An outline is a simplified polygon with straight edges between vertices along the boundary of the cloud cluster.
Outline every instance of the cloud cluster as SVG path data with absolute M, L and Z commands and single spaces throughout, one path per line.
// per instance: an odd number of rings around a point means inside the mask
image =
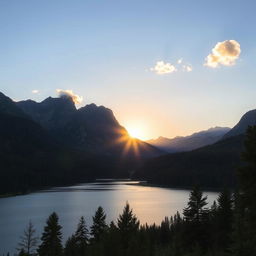
M 183 65 L 183 70 L 187 72 L 191 72 L 193 70 L 191 65 Z
M 83 97 L 76 94 L 74 94 L 72 90 L 68 90 L 58 89 L 56 90 L 60 98 L 61 97 L 67 97 L 72 99 L 75 104 L 78 104 L 82 102 L 83 101 Z
M 34 94 L 38 94 L 39 92 L 39 90 L 35 90 L 37 89 L 30 91 Z
M 182 58 L 180 58 L 179 60 L 178 58 L 176 65 L 170 64 L 172 63 L 166 63 L 163 61 L 158 61 L 154 67 L 150 69 L 152 71 L 159 75 L 167 74 L 171 73 L 182 70 L 180 71 L 190 72 L 192 71 L 192 67 L 190 64 L 184 63 Z
M 178 66 L 179 65 L 181 70 L 187 72 L 191 72 L 193 70 L 192 65 L 185 62 L 184 64 L 183 58 L 180 58 L 177 62 Z
M 166 63 L 163 61 L 158 61 L 154 67 L 150 69 L 152 70 L 150 71 L 154 71 L 157 74 L 161 75 L 175 72 L 176 71 L 177 71 L 176 67 L 170 63 Z
M 222 42 L 218 42 L 212 50 L 212 53 L 207 56 L 206 59 L 205 65 L 209 67 L 214 68 L 218 67 L 219 65 L 230 66 L 234 65 L 236 61 L 239 57 L 241 52 L 240 45 L 237 41 L 233 40 L 227 40 Z

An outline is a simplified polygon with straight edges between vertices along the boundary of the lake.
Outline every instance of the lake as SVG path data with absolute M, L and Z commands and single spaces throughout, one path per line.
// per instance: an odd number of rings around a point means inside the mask
M 142 224 L 146 223 L 150 224 L 154 223 L 159 224 L 163 220 L 165 216 L 172 216 L 178 211 L 182 212 L 187 203 L 189 194 L 189 190 L 174 189 L 145 186 L 141 186 L 137 181 L 99 181 L 94 183 L 79 184 L 74 186 L 60 187 L 40 191 L 30 194 L 0 199 L 0 255 L 9 251 L 14 254 L 18 241 L 30 219 L 35 226 L 39 237 L 43 229 L 47 218 L 54 210 L 59 215 L 60 223 L 63 227 L 63 236 L 64 240 L 74 232 L 80 217 L 84 216 L 89 227 L 92 222 L 92 217 L 99 205 L 103 207 L 107 215 L 107 222 L 117 219 L 127 200 Z M 211 204 L 217 197 L 217 192 L 204 192 L 208 197 L 208 202 Z

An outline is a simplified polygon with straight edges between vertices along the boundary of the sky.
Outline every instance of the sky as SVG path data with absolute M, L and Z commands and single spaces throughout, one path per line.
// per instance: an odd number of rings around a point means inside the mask
M 169 137 L 182 136 L 217 126 L 234 126 L 245 112 L 256 107 L 256 78 L 255 74 L 256 60 L 256 35 L 255 31 L 256 17 L 255 13 L 256 1 L 220 0 L 211 1 L 171 0 L 54 0 L 0 0 L 0 91 L 15 100 L 31 99 L 41 101 L 49 96 L 55 97 L 66 89 L 77 95 L 77 108 L 92 103 L 112 109 L 119 122 L 138 137 L 142 139 L 149 139 L 161 136 Z

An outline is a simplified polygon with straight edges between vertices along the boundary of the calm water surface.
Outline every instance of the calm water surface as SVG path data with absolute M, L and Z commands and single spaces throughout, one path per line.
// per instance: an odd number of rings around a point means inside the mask
M 121 212 L 127 200 L 142 224 L 146 222 L 150 224 L 155 223 L 159 224 L 165 217 L 173 215 L 178 211 L 182 212 L 188 200 L 189 190 L 180 190 L 154 187 L 142 186 L 138 185 L 138 182 L 124 181 L 110 181 L 108 182 L 98 182 L 66 187 L 58 187 L 26 195 L 0 199 L 0 254 L 8 252 L 15 252 L 19 238 L 30 219 L 36 227 L 36 229 L 39 236 L 43 230 L 47 218 L 54 210 L 58 213 L 63 230 L 63 235 L 64 241 L 75 229 L 80 216 L 84 216 L 89 226 L 91 225 L 93 216 L 98 206 L 102 206 L 107 214 L 107 221 L 116 220 Z M 208 197 L 208 201 L 210 204 L 217 198 L 217 193 L 213 192 L 205 192 Z

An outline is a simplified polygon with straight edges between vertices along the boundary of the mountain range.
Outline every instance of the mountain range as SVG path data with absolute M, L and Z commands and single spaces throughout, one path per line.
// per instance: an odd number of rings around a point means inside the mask
M 226 127 L 215 127 L 207 130 L 198 132 L 193 134 L 189 136 L 179 137 L 177 137 L 170 139 L 164 137 L 160 137 L 156 139 L 146 141 L 150 144 L 170 153 L 183 152 L 189 151 L 208 145 L 213 144 L 221 139 L 226 133 L 230 131 L 230 128 Z
M 161 138 L 155 141 L 150 141 L 153 145 L 130 137 L 125 128 L 121 126 L 110 109 L 92 104 L 77 109 L 71 98 L 66 96 L 58 98 L 48 98 L 41 102 L 37 102 L 30 100 L 15 102 L 6 96 L 0 93 L 0 188 L 0 194 L 26 191 L 46 186 L 66 185 L 70 183 L 90 181 L 96 178 L 128 178 L 132 173 L 134 178 L 146 180 L 152 183 L 170 186 L 177 186 L 181 187 L 199 184 L 205 187 L 213 187 L 232 186 L 236 185 L 235 174 L 236 168 L 241 164 L 240 155 L 243 149 L 244 135 L 248 126 L 256 124 L 256 110 L 249 111 L 241 119 L 233 129 L 217 127 L 188 136 L 171 139 Z M 176 153 L 168 154 L 165 150 Z
M 156 156 L 162 153 L 159 149 L 145 142 L 135 139 L 131 139 L 126 129 L 119 124 L 111 110 L 102 106 L 97 106 L 94 104 L 87 105 L 77 110 L 71 98 L 66 96 L 63 96 L 59 98 L 52 98 L 50 97 L 39 103 L 31 100 L 17 102 L 16 105 L 33 120 L 40 125 L 54 137 L 59 142 L 75 150 L 84 151 L 88 153 L 107 155 L 111 155 L 115 156 L 124 153 L 131 156 L 151 157 Z M 136 144 L 136 147 L 128 146 L 128 144 Z
M 130 138 L 125 128 L 120 125 L 113 115 L 112 111 L 102 106 L 97 106 L 93 103 L 77 110 L 74 103 L 70 97 L 51 98 L 50 97 L 39 103 L 29 100 L 25 101 L 15 102 L 0 92 L 0 120 L 1 124 L 0 129 L 0 193 L 22 191 L 36 187 L 86 181 L 96 178 L 109 177 L 127 177 L 137 164 L 145 158 L 157 156 L 164 153 L 162 151 L 149 144 L 139 140 Z
M 234 187 L 236 184 L 236 170 L 243 164 L 240 156 L 243 148 L 245 133 L 249 125 L 256 125 L 256 110 L 251 110 L 244 114 L 238 123 L 219 140 L 214 144 L 199 148 L 191 151 L 169 154 L 147 160 L 142 167 L 138 169 L 134 176 L 137 179 L 143 178 L 152 183 L 169 186 L 188 187 L 194 184 L 198 184 L 207 188 L 225 187 L 229 186 Z

